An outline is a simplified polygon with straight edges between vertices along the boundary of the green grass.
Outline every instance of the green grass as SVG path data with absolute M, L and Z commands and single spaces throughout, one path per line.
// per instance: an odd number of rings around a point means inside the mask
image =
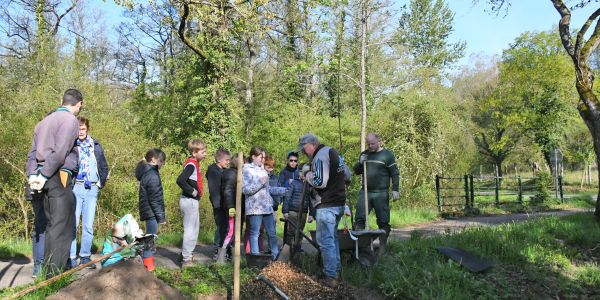
M 410 299 L 542 299 L 557 298 L 576 299 L 600 297 L 597 287 L 600 280 L 600 271 L 598 267 L 600 227 L 594 220 L 592 214 L 586 213 L 562 218 L 550 217 L 523 223 L 502 225 L 494 227 L 473 228 L 457 234 L 424 239 L 416 235 L 409 240 L 401 243 L 390 243 L 390 254 L 383 257 L 373 268 L 365 269 L 354 263 L 343 266 L 342 277 L 351 284 L 378 290 L 383 294 L 391 298 Z M 478 256 L 488 258 L 495 262 L 495 267 L 483 274 L 472 274 L 436 251 L 435 246 L 445 246 L 461 248 Z M 304 259 L 303 268 L 310 274 L 318 271 L 312 258 Z
M 183 232 L 171 232 L 167 233 L 161 233 L 158 237 L 156 244 L 159 246 L 169 246 L 180 247 L 182 243 L 183 236 Z M 214 236 L 214 232 L 212 229 L 208 231 L 200 231 L 199 233 L 198 242 L 205 244 L 212 244 Z
M 45 299 L 49 296 L 57 293 L 61 289 L 67 286 L 74 281 L 74 275 L 68 275 L 61 278 L 55 282 L 47 286 L 38 289 L 29 293 L 23 297 L 18 299 L 31 300 L 41 300 Z M 10 297 L 16 293 L 27 288 L 44 280 L 45 279 L 41 277 L 37 278 L 35 282 L 29 285 L 12 288 L 0 289 L 0 298 L 3 299 Z
M 0 240 L 0 258 L 28 257 L 32 257 L 32 249 L 31 240 L 7 238 L 7 239 Z
M 214 265 L 197 265 L 186 268 L 182 270 L 176 269 L 157 268 L 155 272 L 158 278 L 164 281 L 171 286 L 179 290 L 188 297 L 192 296 L 218 294 L 222 295 L 228 293 L 233 286 L 233 269 L 232 264 L 227 264 L 222 266 Z M 254 270 L 241 266 L 240 281 L 241 285 L 251 280 L 256 274 Z

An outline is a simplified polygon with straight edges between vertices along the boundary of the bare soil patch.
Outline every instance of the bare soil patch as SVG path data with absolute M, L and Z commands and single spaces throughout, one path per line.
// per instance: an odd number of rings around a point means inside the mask
M 56 295 L 46 298 L 52 300 L 77 299 L 153 299 L 184 299 L 181 293 L 157 278 L 152 272 L 148 272 L 143 265 L 130 261 L 123 261 L 112 266 L 103 269 L 96 273 L 85 277 L 60 290 Z

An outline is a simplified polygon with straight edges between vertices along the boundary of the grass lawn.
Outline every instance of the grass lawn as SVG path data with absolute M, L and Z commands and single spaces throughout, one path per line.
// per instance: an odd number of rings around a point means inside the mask
M 468 229 L 462 233 L 425 239 L 415 235 L 412 239 L 401 243 L 391 243 L 388 255 L 382 258 L 373 268 L 365 269 L 355 263 L 343 266 L 343 279 L 355 285 L 378 290 L 389 297 L 399 299 L 569 299 L 600 298 L 600 225 L 595 222 L 591 213 L 585 213 L 562 218 L 550 217 L 523 223 L 503 225 L 495 227 Z M 484 274 L 472 274 L 437 251 L 436 246 L 457 247 L 494 261 L 496 266 Z M 319 272 L 312 259 L 308 258 L 302 266 L 309 273 Z
M 156 276 L 171 286 L 176 288 L 189 297 L 193 295 L 209 295 L 216 294 L 223 295 L 233 288 L 233 264 L 227 264 L 222 266 L 212 265 L 201 265 L 199 264 L 182 270 L 178 269 L 174 270 L 170 269 L 158 268 L 155 271 Z M 240 281 L 241 285 L 252 280 L 257 274 L 254 269 L 246 268 L 242 260 Z
M 31 240 L 7 238 L 0 240 L 0 258 L 11 258 L 27 256 L 25 257 L 31 257 L 32 253 L 32 249 Z

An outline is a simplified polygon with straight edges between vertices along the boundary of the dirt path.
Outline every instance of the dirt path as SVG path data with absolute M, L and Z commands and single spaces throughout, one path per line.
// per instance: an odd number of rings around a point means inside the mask
M 473 217 L 469 217 L 457 219 L 446 219 L 426 224 L 406 227 L 398 229 L 393 229 L 391 235 L 391 239 L 400 241 L 409 239 L 413 232 L 417 232 L 423 236 L 428 237 L 434 235 L 455 232 L 459 232 L 469 227 L 486 226 L 490 226 L 508 223 L 526 221 L 542 217 L 557 216 L 561 217 L 578 213 L 589 212 L 592 210 L 573 208 L 559 211 L 542 212 L 514 214 L 491 216 Z
M 457 232 L 469 227 L 482 226 L 491 226 L 506 223 L 517 222 L 521 222 L 541 217 L 554 216 L 565 216 L 590 211 L 583 209 L 570 209 L 561 211 L 532 213 L 530 214 L 515 214 L 496 216 L 472 217 L 457 219 L 447 219 L 431 223 L 397 229 L 393 229 L 390 239 L 400 241 L 410 238 L 412 232 L 417 232 L 423 236 L 429 236 L 451 232 Z M 12 287 L 32 283 L 34 279 L 31 277 L 33 264 L 30 258 L 26 257 L 19 257 L 17 258 L 0 260 L 0 289 L 8 287 Z M 156 257 L 156 265 L 167 268 L 178 268 L 178 257 L 181 249 L 174 247 L 158 247 Z M 194 255 L 197 263 L 208 264 L 213 262 L 212 257 L 212 246 L 208 245 L 197 245 Z M 79 272 L 79 276 L 85 276 L 95 272 L 99 272 L 100 268 L 93 270 L 85 269 Z M 304 249 L 308 252 L 315 252 L 314 248 L 305 241 Z

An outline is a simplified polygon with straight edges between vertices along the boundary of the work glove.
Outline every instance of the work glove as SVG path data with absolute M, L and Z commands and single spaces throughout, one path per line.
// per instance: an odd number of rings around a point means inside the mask
M 38 192 L 41 192 L 47 180 L 45 177 L 40 174 L 38 174 L 31 178 L 29 182 L 31 190 Z
M 64 188 L 67 188 L 69 181 L 70 174 L 66 171 L 62 170 L 59 171 L 59 176 L 61 183 Z
M 397 201 L 400 197 L 399 191 L 393 191 L 392 193 L 392 197 L 393 201 Z
M 367 161 L 367 155 L 368 154 L 364 153 L 360 155 L 359 159 L 359 163 L 362 164 L 366 161 Z
M 230 208 L 228 211 L 229 217 L 233 217 L 235 216 L 235 212 L 236 212 L 235 208 Z
M 197 197 L 198 193 L 198 192 L 195 188 L 192 194 L 193 197 Z
M 284 213 L 283 215 L 284 219 L 288 219 L 289 215 L 289 213 Z
M 29 175 L 28 179 L 28 183 L 30 194 L 33 194 L 39 192 L 39 191 L 33 189 L 33 186 L 35 186 L 34 181 L 35 183 L 37 175 Z
M 302 168 L 301 172 L 303 176 L 307 176 L 306 175 L 310 170 L 310 165 L 306 164 L 302 167 Z
M 310 223 L 312 223 L 314 220 L 313 216 L 310 216 L 309 214 L 307 222 Z

